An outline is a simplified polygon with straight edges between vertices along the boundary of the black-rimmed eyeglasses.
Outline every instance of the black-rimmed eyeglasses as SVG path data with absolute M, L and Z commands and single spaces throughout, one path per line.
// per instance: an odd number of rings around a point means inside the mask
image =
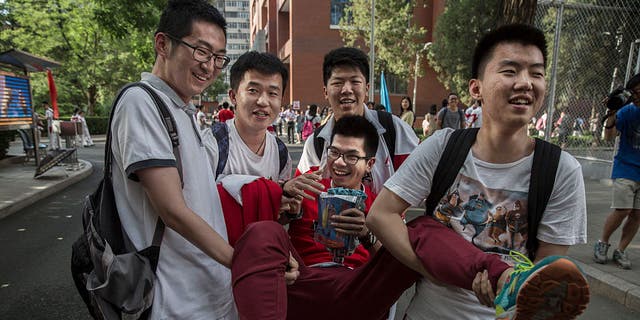
M 328 158 L 332 160 L 336 160 L 341 157 L 346 164 L 351 165 L 355 165 L 361 160 L 366 160 L 370 158 L 371 157 L 362 157 L 355 155 L 342 153 L 335 148 L 331 147 L 330 146 L 327 150 L 327 154 Z
M 223 69 L 230 63 L 230 58 L 224 55 L 220 55 L 216 54 L 205 48 L 192 45 L 167 33 L 164 33 L 167 37 L 184 45 L 192 49 L 193 49 L 193 58 L 197 61 L 203 63 L 208 63 L 213 57 L 214 61 L 214 66 L 218 69 Z

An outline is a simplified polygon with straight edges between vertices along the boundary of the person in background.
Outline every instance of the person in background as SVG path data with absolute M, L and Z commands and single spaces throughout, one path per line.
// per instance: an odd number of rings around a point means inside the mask
M 54 112 L 51 106 L 46 100 L 42 102 L 43 109 L 45 109 L 45 116 L 47 120 L 47 130 L 49 138 L 49 150 L 56 150 L 60 149 L 60 142 L 59 129 L 54 124 Z
M 296 125 L 296 114 L 294 110 L 292 105 L 289 105 L 284 113 L 284 122 L 286 123 L 287 127 L 287 135 L 288 143 L 291 143 L 289 144 L 295 143 Z
M 448 97 L 448 103 L 446 107 L 440 110 L 437 116 L 437 128 L 440 129 L 446 128 L 459 129 L 464 129 L 466 125 L 464 111 L 459 108 L 459 96 L 455 93 L 450 93 Z
M 430 107 L 429 113 L 425 114 L 425 118 L 423 121 L 422 126 L 423 130 L 423 134 L 425 138 L 428 137 L 435 132 L 437 125 L 436 120 L 437 106 L 438 105 L 434 104 Z
M 207 125 L 206 120 L 206 116 L 202 109 L 203 109 L 203 105 L 196 105 L 197 113 L 196 111 L 195 118 L 196 122 L 200 129 L 200 130 L 204 130 L 205 129 Z
M 630 269 L 632 265 L 626 249 L 640 228 L 640 84 L 640 74 L 635 74 L 626 85 L 626 89 L 632 93 L 631 102 L 617 111 L 613 110 L 608 110 L 605 126 L 605 138 L 611 140 L 618 134 L 620 138 L 618 151 L 614 158 L 612 177 L 614 181 L 612 191 L 612 206 L 613 210 L 606 218 L 601 237 L 594 247 L 594 258 L 596 262 L 604 264 L 608 262 L 608 250 L 611 245 L 609 241 L 612 234 L 624 223 L 619 243 L 613 254 L 613 261 L 623 269 Z
M 406 122 L 409 126 L 413 128 L 413 125 L 415 120 L 415 116 L 413 111 L 413 107 L 411 99 L 407 96 L 406 96 L 402 98 L 401 103 L 401 112 L 400 117 L 402 121 Z
M 301 108 L 295 110 L 296 116 L 296 132 L 295 143 L 300 143 L 303 141 L 302 137 L 302 133 L 303 127 L 305 120 L 305 115 L 302 114 Z M 308 106 L 307 108 L 307 113 L 308 111 Z
M 465 115 L 467 124 L 467 128 L 477 128 L 481 127 L 482 123 L 482 111 L 481 102 L 475 99 L 474 99 L 472 105 L 465 110 Z
M 83 110 L 78 110 L 77 117 L 78 120 L 81 124 L 82 128 L 81 141 L 83 146 L 86 147 L 90 147 L 94 146 L 93 140 L 92 140 L 84 114 L 85 114 Z
M 374 110 L 375 106 L 375 102 L 373 101 L 368 101 L 367 104 L 367 108 L 370 110 Z
M 218 116 L 219 122 L 225 122 L 230 119 L 234 118 L 234 113 L 230 109 L 229 103 L 225 101 L 222 105 L 222 109 L 218 112 Z

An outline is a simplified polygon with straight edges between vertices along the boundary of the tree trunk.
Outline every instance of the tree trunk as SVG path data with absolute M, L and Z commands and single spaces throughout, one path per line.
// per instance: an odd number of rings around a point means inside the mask
M 502 14 L 499 21 L 498 25 L 502 25 L 507 24 L 516 23 L 533 24 L 535 17 L 537 4 L 537 0 L 505 0 L 501 2 L 501 9 Z
M 94 109 L 96 104 L 97 98 L 97 87 L 94 83 L 87 88 L 87 103 L 88 105 L 86 114 L 89 116 L 94 115 Z

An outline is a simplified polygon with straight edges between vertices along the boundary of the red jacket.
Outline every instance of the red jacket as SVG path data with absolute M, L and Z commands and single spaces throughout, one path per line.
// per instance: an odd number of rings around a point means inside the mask
M 303 214 L 302 218 L 291 222 L 288 231 L 293 245 L 307 266 L 319 263 L 328 262 L 332 261 L 331 253 L 327 250 L 325 246 L 314 241 L 313 236 L 314 236 L 313 223 L 318 217 L 318 202 L 304 199 L 302 203 Z M 346 256 L 343 263 L 347 266 L 354 268 L 361 266 L 369 259 L 369 252 L 360 244 L 351 256 Z M 365 192 L 367 196 L 365 203 L 365 216 L 376 197 L 369 188 L 365 188 Z M 320 181 L 326 188 L 330 188 L 330 179 L 327 178 Z
M 221 184 L 217 185 L 226 225 L 228 236 L 228 242 L 233 247 L 248 225 L 254 222 L 267 220 L 274 221 L 278 219 L 280 206 L 281 202 L 282 190 L 277 183 L 265 178 L 260 178 L 252 182 L 243 186 L 241 190 L 243 205 L 242 207 L 227 191 Z

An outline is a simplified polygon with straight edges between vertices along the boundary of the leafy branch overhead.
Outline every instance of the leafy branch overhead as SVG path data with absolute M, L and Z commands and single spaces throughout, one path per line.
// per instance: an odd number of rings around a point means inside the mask
M 416 0 L 375 0 L 375 29 L 374 34 L 375 56 L 375 71 L 377 75 L 383 71 L 405 78 L 413 75 L 416 53 L 422 49 L 425 41 L 426 29 L 414 23 L 413 12 L 416 5 Z M 353 0 L 347 8 L 340 22 L 340 30 L 341 36 L 346 45 L 359 47 L 366 52 L 370 52 L 369 43 L 371 31 L 371 0 Z

